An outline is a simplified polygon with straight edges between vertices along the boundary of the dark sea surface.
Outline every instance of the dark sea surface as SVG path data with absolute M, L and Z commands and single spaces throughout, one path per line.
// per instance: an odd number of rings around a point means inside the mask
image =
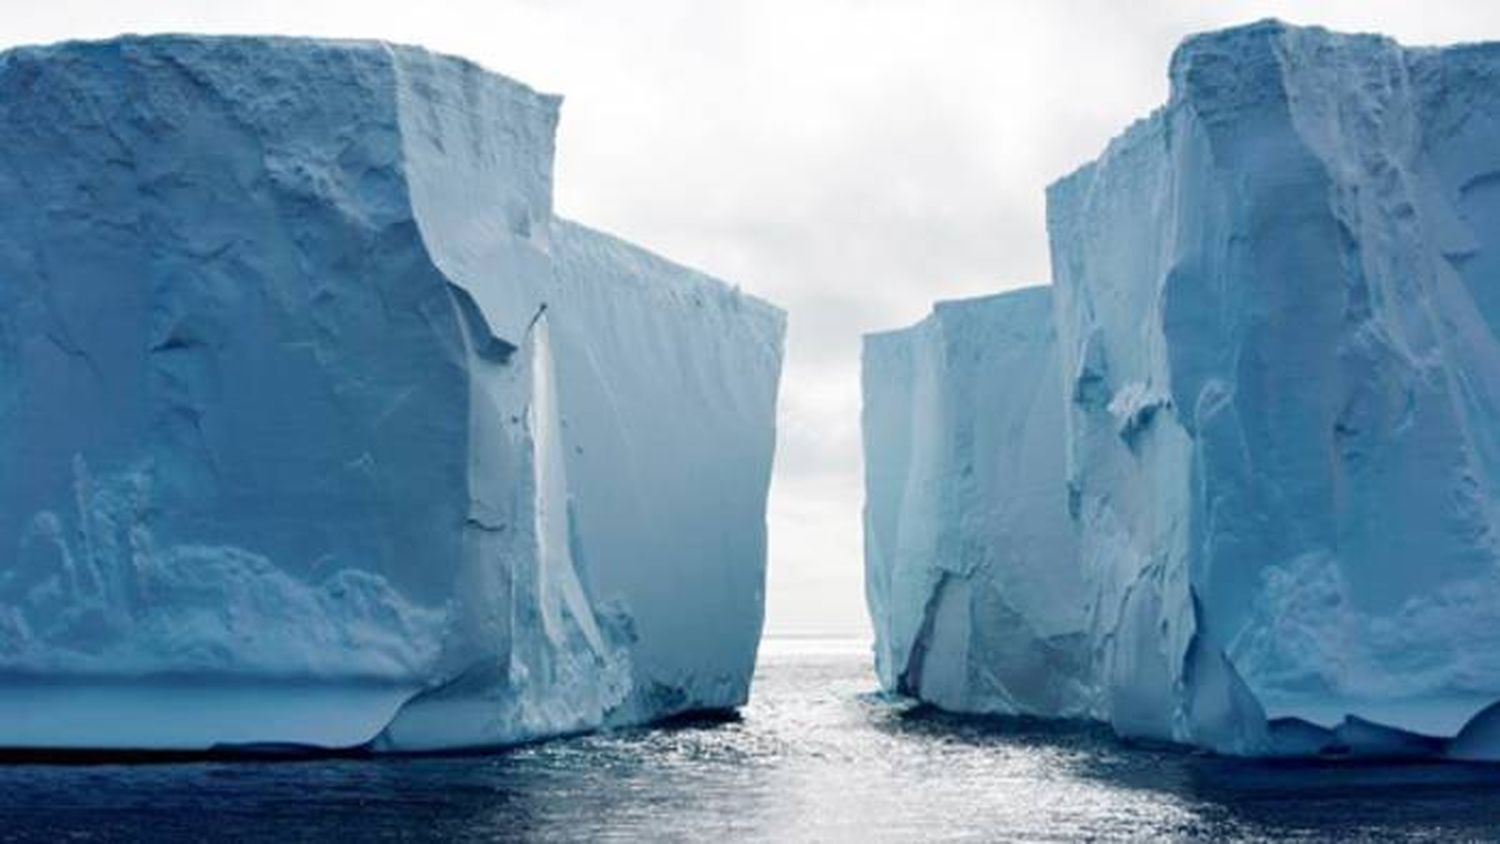
M 737 721 L 695 723 L 553 741 L 493 756 L 109 765 L 12 765 L 0 767 L 0 841 L 195 840 L 583 840 L 868 841 L 1145 839 L 1463 840 L 1500 838 L 1500 769 L 1434 764 L 1385 766 L 1250 764 L 1167 750 L 1132 748 L 1092 728 L 953 718 L 889 703 L 876 696 L 866 647 L 847 642 L 774 640 L 765 643 L 752 699 Z

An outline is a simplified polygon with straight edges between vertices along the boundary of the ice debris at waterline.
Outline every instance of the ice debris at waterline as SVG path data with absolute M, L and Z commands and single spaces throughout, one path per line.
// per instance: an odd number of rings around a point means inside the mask
M 379 43 L 266 38 L 135 37 L 0 53 L 0 745 L 184 750 L 261 743 L 405 750 L 489 746 L 744 702 L 761 624 L 767 493 L 783 332 L 782 312 L 727 286 L 551 214 L 551 161 L 559 101 L 461 60 Z
M 1113 141 L 1100 159 L 1053 185 L 1048 194 L 1057 370 L 1036 293 L 941 307 L 924 325 L 866 340 L 867 564 L 882 680 L 889 686 L 955 709 L 1101 718 L 1122 735 L 1250 755 L 1440 755 L 1500 759 L 1500 648 L 1500 93 L 1500 44 L 1410 50 L 1380 36 L 1349 36 L 1267 22 L 1188 39 L 1173 56 L 1169 104 Z M 1036 398 L 1051 394 L 1062 429 L 1052 434 Z

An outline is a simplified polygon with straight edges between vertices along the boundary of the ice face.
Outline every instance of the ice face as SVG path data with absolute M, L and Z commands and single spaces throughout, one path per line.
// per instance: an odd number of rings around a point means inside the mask
M 956 711 L 1004 714 L 1081 716 L 1087 714 L 1086 592 L 1073 528 L 1068 518 L 1064 472 L 1064 412 L 1049 289 L 1042 286 L 975 300 L 939 303 L 931 316 L 909 329 L 866 336 L 863 355 L 863 427 L 866 462 L 866 585 L 876 633 L 876 665 L 883 685 Z
M 1493 705 L 1500 697 L 1500 572 L 1496 541 L 1500 496 L 1500 299 L 1495 294 L 1500 213 L 1500 45 L 1411 50 L 1376 36 L 1348 36 L 1268 22 L 1189 39 L 1173 56 L 1170 102 L 1116 139 L 1098 160 L 1053 185 L 1048 192 L 1066 493 L 1078 544 L 1084 613 L 1086 711 L 1126 736 L 1186 743 L 1228 753 L 1500 756 Z M 952 692 L 952 680 L 929 687 L 927 673 L 939 646 L 964 663 L 1006 667 L 1009 655 L 957 622 L 944 586 L 975 552 L 950 540 L 1023 501 L 1024 483 L 997 484 L 973 503 L 952 455 L 973 452 L 997 474 L 1007 457 L 968 445 L 972 420 L 951 410 L 952 396 L 1026 396 L 1040 367 L 987 366 L 976 377 L 931 351 L 937 317 L 902 336 L 870 340 L 865 371 L 870 590 L 885 684 L 955 708 L 1030 711 Z M 976 355 L 1016 355 L 1027 345 L 995 326 L 971 344 Z M 995 533 L 993 555 L 1041 547 Z M 1065 603 L 1042 589 L 1029 612 Z M 924 651 L 918 683 L 899 673 Z M 1014 417 L 996 409 L 980 416 L 1008 426 Z M 897 364 L 872 366 L 878 350 Z M 998 684 L 1024 676 L 1007 667 Z M 1026 632 L 1006 640 L 1035 646 Z
M 1048 205 L 1064 372 L 1071 385 L 1069 456 L 1085 564 L 1100 580 L 1095 628 L 1105 716 L 1126 734 L 1189 741 L 1231 751 L 1275 752 L 1278 728 L 1297 719 L 1332 731 L 1361 720 L 1413 733 L 1449 736 L 1500 693 L 1500 581 L 1494 544 L 1500 364 L 1486 256 L 1500 220 L 1486 190 L 1499 166 L 1499 47 L 1407 50 L 1388 40 L 1266 23 L 1191 39 L 1174 56 L 1169 106 L 1116 140 L 1101 159 L 1052 187 Z
M 163 37 L 21 49 L 0 54 L 0 676 L 0 746 L 189 747 L 266 742 L 407 749 L 491 745 L 743 702 L 760 627 L 765 517 L 783 322 L 781 312 L 712 280 L 551 215 L 551 157 L 558 101 L 459 60 L 386 44 L 267 38 Z

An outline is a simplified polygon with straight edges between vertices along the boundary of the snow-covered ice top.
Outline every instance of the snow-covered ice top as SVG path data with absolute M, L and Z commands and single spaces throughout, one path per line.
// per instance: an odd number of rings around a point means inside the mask
M 760 624 L 767 488 L 784 317 L 771 305 L 551 214 L 552 155 L 559 100 L 455 58 L 377 42 L 166 36 L 22 48 L 0 53 L 0 670 L 5 676 L 0 722 L 0 744 L 172 747 L 268 741 L 393 747 L 493 744 L 743 701 Z M 97 718 L 99 707 L 139 711 L 142 720 Z M 38 696 L 61 687 L 66 705 L 40 706 Z M 199 696 L 173 710 L 174 688 Z

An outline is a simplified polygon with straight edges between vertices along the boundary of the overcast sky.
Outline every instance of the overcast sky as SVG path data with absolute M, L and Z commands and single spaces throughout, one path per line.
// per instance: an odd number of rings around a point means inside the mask
M 740 285 L 788 309 L 789 329 L 770 517 L 771 546 L 768 633 L 864 634 L 858 363 L 860 333 L 914 322 L 938 299 L 975 295 L 1048 280 L 1043 191 L 1046 184 L 1096 155 L 1112 135 L 1165 100 L 1169 52 L 1185 34 L 1269 16 L 1341 29 L 1382 31 L 1412 45 L 1500 38 L 1500 3 L 1458 0 L 1326 2 L 1033 2 L 830 0 L 716 2 L 679 0 L 423 2 L 3 1 L 0 40 L 5 45 L 156 31 L 273 33 L 382 38 L 462 55 L 546 91 L 565 95 L 556 168 L 557 211 Z

